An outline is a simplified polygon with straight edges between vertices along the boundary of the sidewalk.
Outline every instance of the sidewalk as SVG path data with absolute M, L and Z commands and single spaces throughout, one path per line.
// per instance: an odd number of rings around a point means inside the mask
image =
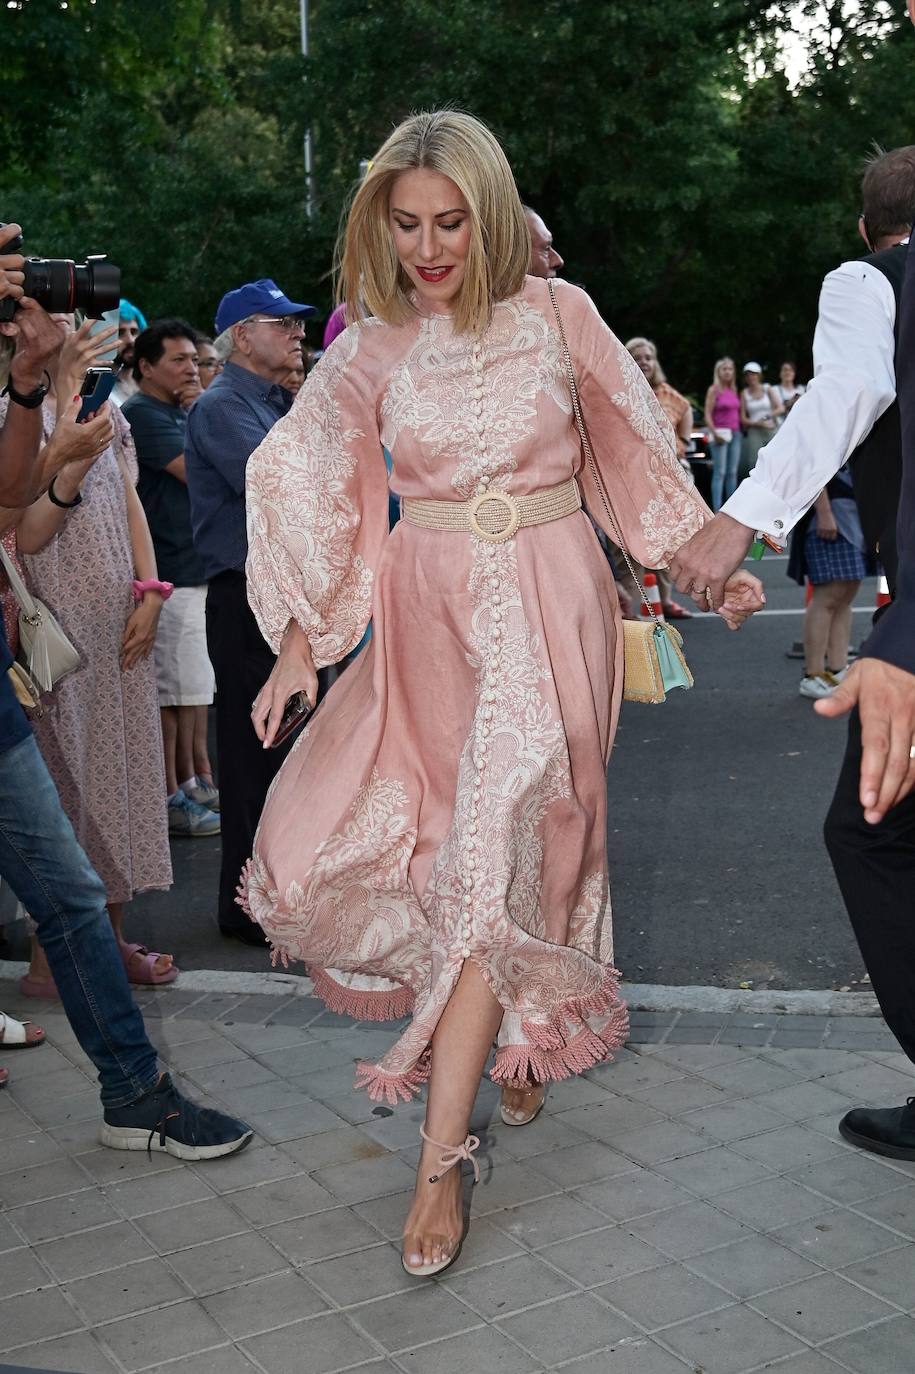
M 393 1030 L 329 1015 L 313 998 L 164 991 L 139 997 L 163 1056 L 195 1094 L 247 1117 L 259 1135 L 243 1155 L 205 1166 L 96 1148 L 98 1096 L 60 1009 L 23 1005 L 11 983 L 0 983 L 0 1007 L 46 1025 L 49 1046 L 5 1055 L 12 1079 L 0 1102 L 0 1365 L 100 1374 L 152 1370 L 162 1374 L 321 1374 L 356 1368 L 386 1374 L 744 1374 L 765 1369 L 792 1374 L 913 1374 L 915 1359 L 915 1165 L 889 1163 L 847 1147 L 836 1134 L 836 1119 L 854 1102 L 899 1103 L 914 1090 L 911 1068 L 877 1018 L 652 1012 L 634 1013 L 632 1045 L 611 1064 L 554 1087 L 542 1118 L 522 1130 L 494 1126 L 496 1093 L 485 1084 L 474 1124 L 484 1138 L 483 1183 L 473 1192 L 472 1227 L 459 1263 L 441 1281 L 411 1281 L 401 1270 L 397 1241 L 413 1176 L 421 1103 L 393 1111 L 351 1091 L 353 1059 L 380 1053 Z

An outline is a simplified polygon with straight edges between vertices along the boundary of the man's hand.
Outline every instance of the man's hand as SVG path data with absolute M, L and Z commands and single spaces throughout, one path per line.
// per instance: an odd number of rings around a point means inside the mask
M 859 797 L 866 821 L 874 825 L 883 819 L 889 809 L 903 799 L 915 785 L 915 758 L 911 755 L 915 744 L 915 675 L 880 659 L 864 657 L 855 663 L 845 678 L 829 697 L 817 701 L 814 708 L 819 715 L 838 718 L 857 704 L 860 713 L 862 734 L 862 759 Z
M 201 394 L 203 389 L 198 377 L 180 387 L 176 394 L 176 401 L 183 409 L 188 410 Z
M 676 552 L 670 563 L 669 573 L 679 591 L 691 597 L 700 610 L 720 609 L 725 600 L 725 585 L 743 562 L 753 538 L 753 531 L 720 511 Z M 711 607 L 706 592 L 707 587 L 710 591 Z

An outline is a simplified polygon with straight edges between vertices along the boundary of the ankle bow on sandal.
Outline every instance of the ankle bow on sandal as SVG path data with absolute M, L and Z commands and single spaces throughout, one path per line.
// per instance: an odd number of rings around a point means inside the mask
M 424 1126 L 420 1126 L 420 1133 L 423 1139 L 443 1152 L 440 1159 L 440 1172 L 429 1177 L 429 1183 L 436 1183 L 453 1167 L 463 1161 L 469 1162 L 473 1168 L 475 1185 L 480 1179 L 480 1168 L 473 1152 L 479 1148 L 481 1140 L 477 1136 L 468 1134 L 463 1142 L 456 1146 L 441 1143 L 431 1138 L 426 1132 Z

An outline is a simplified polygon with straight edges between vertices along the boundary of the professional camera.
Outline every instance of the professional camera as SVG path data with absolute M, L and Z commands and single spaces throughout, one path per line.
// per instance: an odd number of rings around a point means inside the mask
M 23 294 L 35 300 L 48 312 L 69 313 L 79 308 L 87 317 L 100 318 L 104 312 L 118 308 L 120 297 L 120 269 L 107 261 L 105 255 L 87 256 L 85 263 L 78 264 L 72 260 L 32 258 L 25 260 Z M 3 235 L 4 224 L 0 223 L 0 255 L 20 253 L 23 239 L 18 235 L 4 244 Z M 11 320 L 17 303 L 8 297 L 0 301 L 0 321 Z

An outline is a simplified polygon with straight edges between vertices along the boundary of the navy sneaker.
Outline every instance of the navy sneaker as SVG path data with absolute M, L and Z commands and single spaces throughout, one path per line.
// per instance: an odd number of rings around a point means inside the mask
M 253 1137 L 253 1131 L 245 1124 L 217 1110 L 198 1106 L 183 1096 L 174 1085 L 169 1074 L 164 1073 L 154 1088 L 138 1101 L 123 1107 L 105 1108 L 99 1143 L 112 1148 L 126 1150 L 160 1150 L 184 1160 L 205 1160 L 235 1153 L 245 1148 Z

